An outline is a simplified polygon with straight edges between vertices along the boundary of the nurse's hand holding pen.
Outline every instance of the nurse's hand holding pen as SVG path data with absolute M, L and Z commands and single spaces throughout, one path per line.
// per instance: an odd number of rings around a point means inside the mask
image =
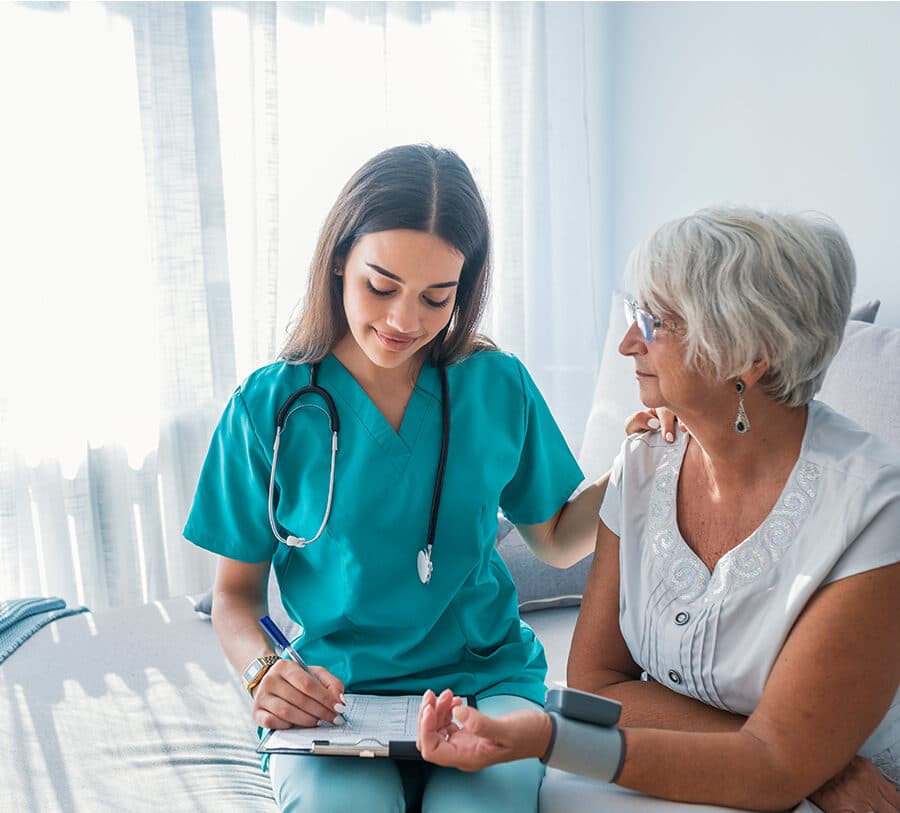
M 271 667 L 253 692 L 253 719 L 258 725 L 271 729 L 286 729 L 294 726 L 307 727 L 316 726 L 320 720 L 330 723 L 343 724 L 342 712 L 346 710 L 343 700 L 344 684 L 324 667 L 310 665 L 308 673 L 291 660 L 281 659 Z
M 258 685 L 251 693 L 253 700 L 253 719 L 262 726 L 271 729 L 285 729 L 293 726 L 310 727 L 316 726 L 320 720 L 335 724 L 344 724 L 342 714 L 345 710 L 343 683 L 326 669 L 318 666 L 307 666 L 289 641 L 267 615 L 259 622 L 287 658 L 283 658 L 270 667 Z

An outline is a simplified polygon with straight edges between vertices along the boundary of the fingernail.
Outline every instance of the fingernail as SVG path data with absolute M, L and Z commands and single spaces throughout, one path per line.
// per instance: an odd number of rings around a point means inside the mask
M 346 698 L 343 692 L 339 696 L 339 698 L 340 702 L 345 704 L 346 702 Z
M 665 439 L 670 443 L 674 441 L 674 437 L 673 433 L 669 432 L 667 432 L 665 436 Z
M 348 709 L 344 703 L 336 703 L 333 708 L 337 713 L 342 714 Z
M 346 722 L 345 718 L 341 715 L 340 714 L 335 717 L 333 721 L 335 725 L 344 725 Z
M 646 424 L 652 429 L 660 429 L 660 421 L 656 418 L 650 418 Z

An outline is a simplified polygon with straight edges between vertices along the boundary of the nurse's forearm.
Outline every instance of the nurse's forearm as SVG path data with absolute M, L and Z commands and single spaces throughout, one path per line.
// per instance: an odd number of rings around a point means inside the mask
M 228 591 L 216 591 L 213 596 L 212 619 L 214 630 L 225 654 L 231 664 L 240 674 L 254 658 L 275 654 L 270 641 L 258 623 L 258 619 L 266 613 L 264 601 L 250 598 L 242 594 Z
M 523 537 L 536 556 L 556 567 L 570 567 L 592 552 L 596 542 L 599 519 L 599 512 L 609 477 L 608 473 L 564 504 L 558 513 L 545 523 L 518 527 Z

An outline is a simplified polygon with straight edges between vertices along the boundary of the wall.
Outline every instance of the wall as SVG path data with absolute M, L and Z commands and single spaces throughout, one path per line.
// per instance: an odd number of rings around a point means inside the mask
M 900 277 L 895 248 L 900 208 L 900 47 L 900 3 L 623 3 L 608 5 L 612 35 L 612 210 L 609 249 L 610 271 L 621 277 L 630 248 L 658 224 L 707 204 L 725 202 L 789 209 L 818 209 L 832 215 L 847 233 L 858 262 L 857 300 L 881 298 L 880 324 L 900 326 Z

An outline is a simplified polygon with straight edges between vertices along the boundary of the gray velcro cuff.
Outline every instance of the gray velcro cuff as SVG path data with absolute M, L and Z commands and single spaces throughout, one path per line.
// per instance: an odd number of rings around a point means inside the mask
M 546 760 L 547 765 L 564 771 L 612 783 L 618 778 L 624 762 L 625 750 L 625 738 L 618 728 L 597 725 L 575 721 L 551 711 L 550 715 L 555 725 L 555 739 L 551 750 Z

